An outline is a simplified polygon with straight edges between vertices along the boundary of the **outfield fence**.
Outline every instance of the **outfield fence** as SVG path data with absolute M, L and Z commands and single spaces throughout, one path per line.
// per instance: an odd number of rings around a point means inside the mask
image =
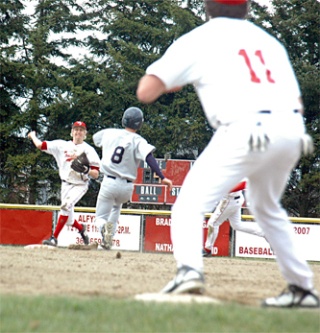
M 173 248 L 170 235 L 171 211 L 163 210 L 131 209 L 122 209 L 113 243 L 113 249 L 146 252 L 172 252 Z M 60 206 L 5 204 L 0 204 L 1 221 L 0 226 L 0 245 L 18 245 L 41 244 L 42 240 L 50 237 L 57 221 Z M 219 235 L 215 243 L 214 256 L 234 256 L 245 257 L 274 258 L 275 256 L 271 248 L 264 238 L 248 234 L 231 229 L 229 223 L 224 223 L 220 226 Z M 293 229 L 297 237 L 297 241 L 307 260 L 320 261 L 320 218 L 310 218 L 290 217 Z M 75 207 L 74 219 L 86 227 L 91 242 L 101 243 L 101 235 L 94 223 L 95 213 L 95 207 Z M 68 226 L 61 231 L 58 240 L 59 246 L 67 246 L 74 243 L 82 243 L 82 239 L 75 228 Z M 242 223 L 254 223 L 254 215 L 242 215 Z M 205 238 L 207 231 L 207 222 L 212 213 L 207 213 L 203 222 L 203 233 Z

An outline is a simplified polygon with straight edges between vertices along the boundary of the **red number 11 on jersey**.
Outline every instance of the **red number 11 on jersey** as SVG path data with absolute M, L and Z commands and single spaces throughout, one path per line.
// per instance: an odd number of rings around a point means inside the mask
M 261 83 L 261 79 L 258 77 L 253 69 L 251 64 L 250 59 L 246 51 L 247 50 L 241 49 L 238 54 L 241 56 L 243 56 L 246 64 L 250 72 L 251 77 L 251 81 L 255 83 Z M 265 66 L 265 62 L 261 51 L 259 50 L 258 49 L 255 53 L 255 57 L 256 55 L 259 59 L 262 65 Z M 268 69 L 266 69 L 266 77 L 269 83 L 275 83 L 271 76 L 271 71 Z

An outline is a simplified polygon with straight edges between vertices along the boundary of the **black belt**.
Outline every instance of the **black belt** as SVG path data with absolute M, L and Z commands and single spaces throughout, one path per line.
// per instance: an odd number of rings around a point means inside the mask
M 218 120 L 217 120 L 215 125 L 214 126 L 215 129 L 217 129 L 221 126 L 228 126 L 232 123 L 222 123 Z M 270 110 L 261 110 L 256 113 L 260 114 L 272 114 L 272 111 Z M 299 110 L 295 109 L 294 108 L 293 113 L 299 113 Z
M 271 114 L 271 111 L 269 110 L 262 110 L 257 113 L 267 114 Z
M 267 114 L 271 114 L 273 112 L 269 110 L 262 110 L 257 113 Z M 297 113 L 300 112 L 296 109 L 292 111 L 295 113 Z
M 116 179 L 117 177 L 109 175 L 107 175 L 107 177 L 112 179 Z M 132 183 L 132 181 L 127 179 L 126 178 L 127 183 Z
M 239 197 L 241 196 L 237 196 L 233 198 L 236 200 L 241 198 Z

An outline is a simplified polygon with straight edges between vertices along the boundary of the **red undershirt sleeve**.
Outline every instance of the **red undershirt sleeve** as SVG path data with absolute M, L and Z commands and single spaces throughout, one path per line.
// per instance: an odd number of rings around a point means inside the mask
M 47 142 L 45 141 L 43 141 L 41 146 L 41 150 L 47 150 Z
M 244 190 L 246 186 L 246 181 L 242 181 L 244 182 L 241 182 L 233 188 L 231 189 L 229 193 L 235 192 L 237 191 Z

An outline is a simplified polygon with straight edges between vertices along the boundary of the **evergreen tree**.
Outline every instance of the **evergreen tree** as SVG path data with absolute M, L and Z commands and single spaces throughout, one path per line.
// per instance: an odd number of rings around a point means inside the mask
M 77 120 L 85 121 L 89 131 L 87 142 L 92 145 L 92 134 L 105 127 L 121 127 L 121 118 L 124 110 L 133 105 L 141 108 L 145 114 L 145 123 L 140 133 L 157 148 L 155 156 L 161 158 L 169 151 L 172 158 L 195 158 L 207 144 L 213 132 L 205 118 L 199 101 L 192 86 L 187 86 L 177 93 L 164 95 L 151 105 L 139 105 L 135 95 L 136 87 L 147 66 L 163 55 L 171 43 L 181 35 L 202 24 L 205 17 L 202 0 L 102 0 L 81 2 L 74 0 L 38 0 L 35 13 L 32 17 L 23 15 L 23 2 L 6 0 L 0 4 L 0 18 L 2 25 L 0 33 L 0 44 L 1 83 L 0 87 L 1 117 L 1 178 L 0 199 L 4 202 L 59 204 L 60 182 L 54 158 L 37 150 L 24 136 L 30 130 L 36 130 L 42 140 L 69 139 L 71 124 Z M 316 154 L 312 157 L 302 159 L 292 174 L 283 203 L 293 216 L 320 216 L 319 197 L 319 111 L 318 107 L 319 85 L 318 77 L 319 67 L 319 2 L 304 0 L 272 0 L 273 8 L 270 12 L 253 0 L 249 19 L 262 26 L 284 43 L 288 50 L 299 80 L 305 105 L 305 116 L 308 129 L 316 144 Z M 97 182 L 92 182 L 92 187 L 79 204 L 94 206 L 99 186 Z M 87 51 L 83 57 L 77 53 L 76 45 Z
M 320 8 L 320 3 L 316 1 L 302 0 L 272 0 L 275 11 L 271 18 L 270 23 L 272 29 L 271 33 L 278 37 L 285 45 L 287 49 L 297 75 L 301 90 L 305 109 L 304 115 L 308 133 L 313 136 L 315 147 L 315 153 L 310 157 L 301 159 L 290 178 L 283 201 L 284 206 L 293 216 L 316 217 L 320 217 L 320 133 L 319 129 L 320 125 L 319 98 L 320 94 L 319 73 L 319 44 L 320 36 L 319 32 L 320 18 L 319 14 Z
M 71 8 L 80 9 L 73 0 L 55 1 L 39 0 L 33 19 L 22 14 L 24 7 L 20 1 L 6 1 L 6 6 L 0 7 L 3 12 L 2 16 L 7 28 L 1 36 L 2 74 L 1 78 L 4 82 L 4 94 L 8 94 L 10 98 L 1 98 L 1 114 L 6 116 L 4 123 L 7 131 L 2 131 L 1 139 L 3 144 L 8 146 L 1 161 L 2 165 L 1 174 L 2 182 L 1 197 L 4 202 L 24 202 L 35 203 L 43 189 L 47 189 L 45 197 L 46 201 L 41 203 L 58 203 L 57 195 L 59 186 L 57 170 L 52 158 L 36 150 L 26 137 L 27 132 L 32 129 L 45 139 L 64 138 L 69 134 L 71 124 L 65 114 L 69 107 L 70 101 L 62 97 L 68 86 L 63 69 L 56 65 L 54 59 L 58 57 L 66 59 L 72 57 L 60 50 L 78 42 L 73 39 L 63 39 L 61 43 L 50 39 L 50 35 L 56 33 L 75 32 L 77 27 L 77 15 L 72 14 Z M 17 194 L 13 198 L 12 188 L 17 188 Z
M 110 126 L 110 122 L 121 124 L 121 115 L 127 107 L 134 105 L 143 108 L 145 115 L 145 123 L 140 133 L 149 141 L 157 146 L 156 156 L 163 157 L 166 152 L 170 152 L 172 157 L 194 158 L 192 151 L 201 151 L 211 136 L 212 131 L 205 120 L 200 104 L 192 87 L 188 87 L 178 94 L 168 94 L 155 103 L 149 106 L 141 105 L 137 102 L 135 94 L 138 81 L 147 66 L 163 54 L 170 44 L 177 38 L 204 22 L 192 12 L 193 7 L 180 8 L 182 1 L 174 1 L 150 0 L 135 2 L 128 0 L 117 2 L 106 0 L 97 2 L 97 7 L 92 10 L 90 14 L 96 27 L 101 27 L 101 32 L 108 36 L 107 40 L 100 41 L 96 38 L 88 37 L 88 44 L 92 53 L 101 58 L 100 63 L 104 65 L 106 69 L 107 80 L 102 88 L 106 98 L 110 98 L 114 102 L 108 108 L 108 120 L 102 116 L 101 123 L 102 128 Z M 192 6 L 191 2 L 187 5 Z
M 23 4 L 19 1 L 15 1 L 5 0 L 0 6 L 0 20 L 1 24 L 0 35 L 0 69 L 1 73 L 0 82 L 0 110 L 1 120 L 0 129 L 1 135 L 0 140 L 1 144 L 0 153 L 0 202 L 25 203 L 25 191 L 27 184 L 25 180 L 25 175 L 27 171 L 24 166 L 24 162 L 20 155 L 24 153 L 25 145 L 22 136 L 24 127 L 23 120 L 23 100 L 27 95 L 26 83 L 23 74 L 25 67 L 23 60 L 24 56 L 23 47 L 24 36 L 29 35 L 25 26 L 28 22 L 30 18 L 23 14 Z

